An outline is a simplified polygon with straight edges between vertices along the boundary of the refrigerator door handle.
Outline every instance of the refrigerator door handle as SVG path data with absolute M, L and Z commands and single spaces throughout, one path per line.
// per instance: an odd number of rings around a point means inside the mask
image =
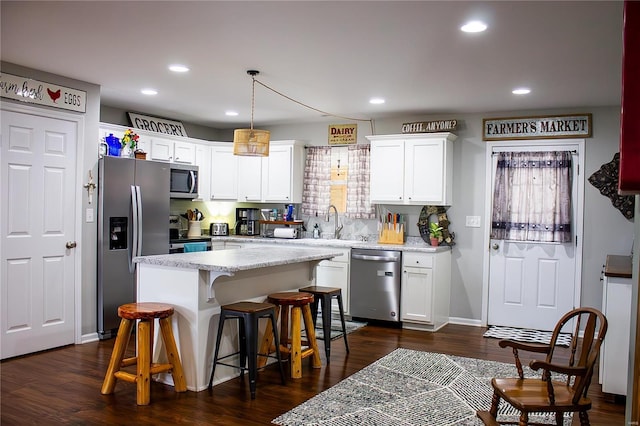
M 138 223 L 138 227 L 137 238 L 138 240 L 136 256 L 142 256 L 143 228 L 143 210 L 142 212 L 143 207 L 141 190 L 140 186 L 136 186 L 137 203 L 138 209 L 137 207 L 138 212 L 137 217 Z
M 128 261 L 129 265 L 129 270 L 132 274 L 135 270 L 133 262 L 133 257 L 137 256 L 139 248 L 138 246 L 139 240 L 138 236 L 139 234 L 139 222 L 138 187 L 131 184 L 131 189 L 132 229 L 131 250 L 128 252 L 130 253 Z

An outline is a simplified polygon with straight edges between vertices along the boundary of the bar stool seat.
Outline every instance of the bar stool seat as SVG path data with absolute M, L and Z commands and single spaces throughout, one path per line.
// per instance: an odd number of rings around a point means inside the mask
M 327 364 L 330 364 L 331 331 L 331 313 L 332 299 L 336 297 L 338 304 L 340 317 L 342 328 L 342 335 L 347 353 L 349 353 L 349 346 L 348 344 L 341 289 L 342 288 L 318 286 L 309 286 L 298 290 L 301 292 L 306 292 L 314 295 L 314 301 L 311 307 L 314 326 L 314 328 L 317 322 L 318 305 L 321 304 L 322 314 L 323 338 L 316 338 L 324 341 L 325 352 Z
M 322 365 L 317 344 L 310 306 L 313 302 L 314 298 L 313 294 L 301 292 L 280 292 L 267 295 L 267 301 L 276 305 L 276 315 L 280 314 L 280 349 L 281 353 L 289 356 L 291 365 L 291 378 L 302 378 L 302 359 L 311 357 L 313 368 L 320 368 Z M 273 333 L 266 331 L 261 348 L 261 353 L 271 353 L 276 349 L 273 345 Z M 306 335 L 306 342 L 302 340 L 301 324 L 304 320 Z M 289 336 L 289 324 L 291 324 L 291 333 Z
M 272 332 L 276 329 L 276 307 L 270 303 L 261 303 L 245 301 L 222 306 L 218 327 L 213 365 L 210 380 L 208 387 L 211 391 L 215 370 L 217 364 L 239 369 L 241 379 L 246 369 L 249 373 L 251 399 L 255 399 L 256 391 L 257 361 L 259 357 L 270 358 L 276 359 L 279 366 L 282 384 L 286 384 L 277 334 L 275 335 L 276 341 L 276 355 L 272 356 L 268 353 L 258 353 L 258 322 L 260 318 L 267 318 L 271 325 L 266 328 Z M 236 319 L 240 321 L 239 328 L 239 350 L 233 353 L 219 357 L 219 351 L 224 324 L 227 319 Z M 240 355 L 239 364 L 231 364 L 220 361 L 239 354 Z
M 176 392 L 183 392 L 187 390 L 183 371 L 171 324 L 171 317 L 175 311 L 171 305 L 148 302 L 122 304 L 118 309 L 118 315 L 121 320 L 108 368 L 102 385 L 101 394 L 113 394 L 117 378 L 137 385 L 137 405 L 146 405 L 150 404 L 150 387 L 151 375 L 166 372 L 171 372 Z M 162 337 L 167 354 L 168 363 L 158 364 L 152 362 L 153 334 L 154 319 L 159 319 Z M 123 359 L 135 320 L 138 320 L 137 341 L 137 356 Z M 136 364 L 136 375 L 122 370 L 122 368 Z

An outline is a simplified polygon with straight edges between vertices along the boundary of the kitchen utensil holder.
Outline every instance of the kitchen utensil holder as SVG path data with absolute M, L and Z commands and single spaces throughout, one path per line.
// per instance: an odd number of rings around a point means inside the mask
M 201 222 L 199 221 L 189 221 L 189 223 L 187 237 L 200 237 L 202 232 L 201 227 Z

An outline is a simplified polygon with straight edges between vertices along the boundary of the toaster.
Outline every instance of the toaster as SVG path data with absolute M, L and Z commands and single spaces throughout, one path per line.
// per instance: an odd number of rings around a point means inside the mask
M 211 223 L 210 226 L 210 235 L 213 236 L 228 236 L 229 234 L 229 228 L 228 223 Z

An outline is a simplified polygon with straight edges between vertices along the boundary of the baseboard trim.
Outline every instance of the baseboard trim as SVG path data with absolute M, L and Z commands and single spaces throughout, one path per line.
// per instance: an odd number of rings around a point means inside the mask
M 465 318 L 455 317 L 450 317 L 449 320 L 449 324 L 463 325 L 480 327 L 482 326 L 482 322 L 481 320 Z
M 81 337 L 81 341 L 80 343 L 82 344 L 94 342 L 99 340 L 98 334 L 97 332 L 93 332 L 95 333 L 83 334 Z

